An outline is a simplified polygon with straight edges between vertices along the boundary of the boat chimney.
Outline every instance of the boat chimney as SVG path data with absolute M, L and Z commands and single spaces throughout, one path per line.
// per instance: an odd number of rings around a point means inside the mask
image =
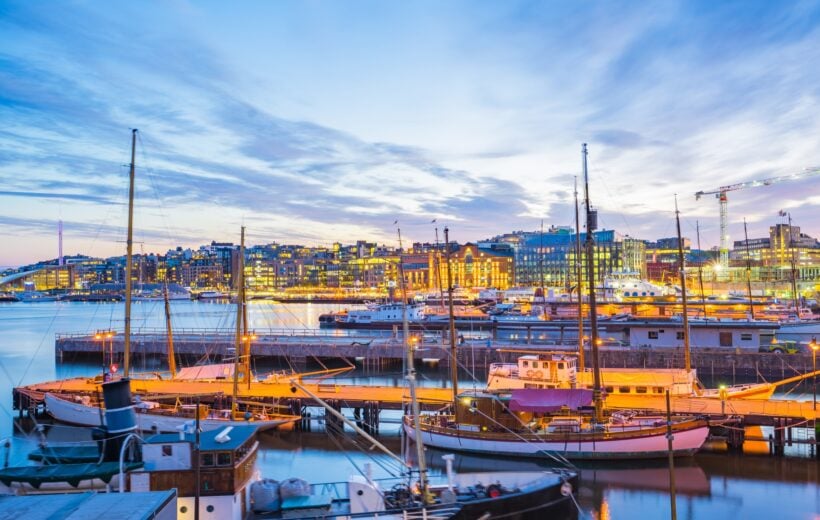
M 102 384 L 105 412 L 106 436 L 104 460 L 119 461 L 120 450 L 124 441 L 129 434 L 136 432 L 137 428 L 136 416 L 130 390 L 130 379 L 122 377 L 122 379 Z

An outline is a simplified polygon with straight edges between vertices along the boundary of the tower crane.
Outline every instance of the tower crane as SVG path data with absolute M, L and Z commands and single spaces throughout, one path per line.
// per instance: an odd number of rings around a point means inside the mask
M 698 201 L 701 196 L 714 194 L 719 199 L 720 209 L 720 253 L 719 260 L 721 267 L 725 270 L 728 266 L 728 256 L 729 244 L 728 227 L 727 192 L 737 190 L 761 186 L 766 186 L 785 181 L 795 180 L 815 175 L 820 174 L 820 167 L 812 167 L 793 174 L 775 177 L 759 180 L 750 181 L 723 186 L 711 191 L 700 191 L 694 194 Z

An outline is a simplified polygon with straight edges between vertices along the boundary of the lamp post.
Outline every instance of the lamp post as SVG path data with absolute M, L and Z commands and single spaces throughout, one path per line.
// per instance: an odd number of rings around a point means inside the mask
M 109 365 L 113 363 L 113 338 L 115 334 L 112 330 L 99 330 L 94 334 L 94 339 L 101 341 L 102 365 L 102 370 L 103 380 L 106 380 L 106 375 L 109 369 Z M 108 340 L 108 348 L 109 352 L 108 357 L 108 365 L 106 362 L 106 340 Z

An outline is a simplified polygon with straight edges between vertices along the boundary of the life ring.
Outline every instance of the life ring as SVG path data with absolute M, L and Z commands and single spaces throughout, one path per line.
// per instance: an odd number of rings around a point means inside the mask
M 542 379 L 543 377 L 543 372 L 539 370 L 540 371 L 535 371 L 534 377 L 538 379 Z
M 528 370 L 526 374 L 528 378 L 532 378 L 534 374 L 534 371 L 532 370 Z
M 487 486 L 486 493 L 489 498 L 496 498 L 502 495 L 502 490 L 500 486 L 495 484 L 490 484 L 492 485 Z

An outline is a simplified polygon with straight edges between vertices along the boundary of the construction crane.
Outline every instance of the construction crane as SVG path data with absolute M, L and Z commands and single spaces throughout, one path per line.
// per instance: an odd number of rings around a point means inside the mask
M 813 167 L 794 174 L 781 176 L 760 180 L 750 181 L 724 186 L 712 191 L 700 191 L 694 194 L 698 201 L 702 196 L 714 194 L 719 199 L 720 209 L 720 251 L 719 261 L 724 273 L 728 267 L 729 238 L 728 233 L 727 192 L 737 190 L 761 186 L 766 186 L 785 181 L 795 180 L 820 174 L 820 167 Z

